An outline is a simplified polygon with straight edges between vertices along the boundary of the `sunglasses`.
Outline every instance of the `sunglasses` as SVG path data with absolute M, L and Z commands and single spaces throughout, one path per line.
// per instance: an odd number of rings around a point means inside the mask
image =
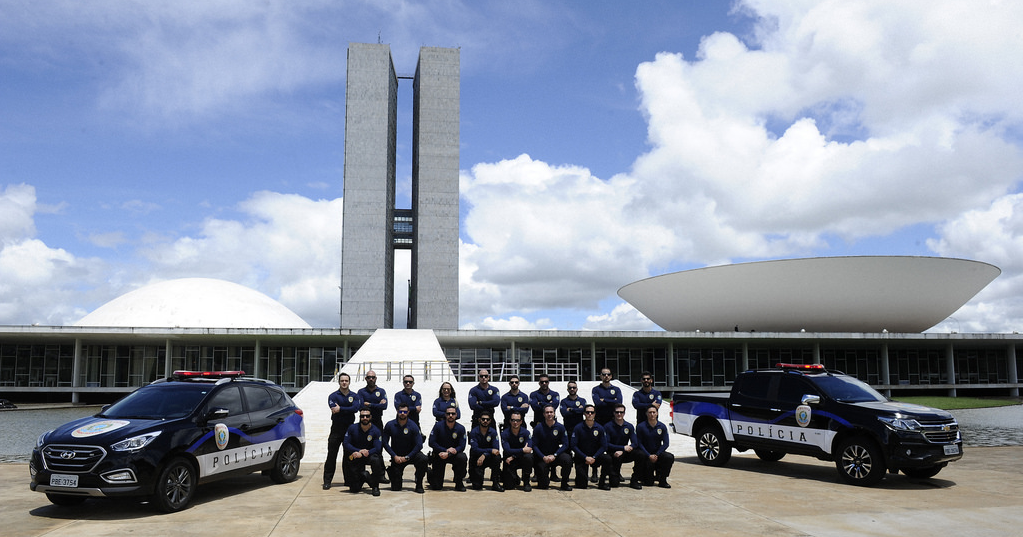
M 593 411 L 584 411 L 584 414 L 595 414 L 595 412 Z
M 366 376 L 368 377 L 364 377 L 368 380 L 374 380 L 378 377 L 374 376 Z
M 400 410 L 396 413 L 401 414 L 407 414 L 410 412 L 407 410 Z
M 625 414 L 625 411 L 623 411 L 615 410 L 614 413 L 617 414 Z
M 478 419 L 482 422 L 487 422 L 491 421 L 491 418 L 484 417 L 482 417 Z
M 415 382 L 412 380 L 404 380 L 403 383 L 406 384 L 412 384 Z

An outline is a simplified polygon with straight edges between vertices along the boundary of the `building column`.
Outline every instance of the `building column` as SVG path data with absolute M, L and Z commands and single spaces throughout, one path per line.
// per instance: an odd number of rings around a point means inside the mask
M 165 360 L 164 377 L 169 378 L 173 372 L 173 354 L 172 356 L 173 348 L 170 338 L 165 341 Z
M 667 371 L 668 379 L 667 386 L 674 386 L 678 384 L 675 381 L 675 367 L 674 346 L 674 342 L 669 342 L 667 350 Z
M 749 371 L 749 362 L 748 343 L 744 342 L 742 345 L 742 357 L 741 359 L 742 371 Z
M 1010 383 L 1015 384 L 1019 383 L 1018 376 L 1015 343 L 1010 343 L 1006 353 L 1008 364 L 1008 379 Z M 1019 397 L 1019 386 L 1015 386 L 1010 389 L 1010 397 Z
M 266 378 L 261 366 L 261 341 L 257 339 L 254 346 L 254 370 L 255 368 L 254 376 L 258 378 Z M 347 342 L 346 345 L 347 348 Z
M 891 385 L 890 375 L 889 354 L 889 348 L 886 343 L 881 346 L 880 375 L 880 385 Z M 891 398 L 891 388 L 884 389 L 884 396 Z
M 813 348 L 813 364 L 821 364 L 820 345 L 819 341 L 814 343 Z
M 596 367 L 596 357 L 595 359 L 596 351 L 596 343 L 591 341 L 590 345 L 591 349 L 590 358 L 591 366 L 592 378 L 586 380 L 595 380 L 599 372 Z
M 82 364 L 83 359 L 82 354 L 82 340 L 76 337 L 74 345 L 73 370 L 72 387 L 72 403 L 79 403 L 80 396 L 79 391 L 74 388 L 82 387 L 81 374 L 84 364 Z
M 949 342 L 946 351 L 946 365 L 948 373 L 948 378 L 951 384 L 947 395 L 951 397 L 957 397 L 956 383 L 957 377 L 955 369 L 954 350 L 952 342 Z

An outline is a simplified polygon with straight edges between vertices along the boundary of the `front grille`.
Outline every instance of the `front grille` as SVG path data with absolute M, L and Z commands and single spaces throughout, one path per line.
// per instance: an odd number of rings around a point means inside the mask
M 48 445 L 42 449 L 42 456 L 44 464 L 48 470 L 55 472 L 83 473 L 91 471 L 106 455 L 106 451 L 98 446 L 62 445 Z
M 923 435 L 931 443 L 945 444 L 954 442 L 958 439 L 959 427 L 957 422 L 952 418 L 947 420 L 917 420 L 923 426 Z

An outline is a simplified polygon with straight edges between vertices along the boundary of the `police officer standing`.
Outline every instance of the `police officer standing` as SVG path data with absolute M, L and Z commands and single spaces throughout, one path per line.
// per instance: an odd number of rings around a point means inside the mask
M 519 390 L 520 381 L 518 375 L 513 374 L 509 378 L 509 391 L 501 396 L 501 409 L 504 417 L 503 422 L 503 429 L 509 427 L 509 423 L 511 412 L 518 410 L 523 416 L 529 409 L 529 396 Z
M 600 471 L 598 488 L 602 490 L 611 490 L 607 480 L 607 472 L 610 458 L 607 452 L 608 443 L 605 429 L 595 422 L 595 409 L 593 405 L 587 405 L 584 410 L 584 421 L 575 427 L 572 436 L 572 447 L 574 454 L 576 477 L 576 487 L 582 489 L 587 488 L 587 482 L 588 468 L 593 468 L 594 472 Z
M 364 407 L 359 414 L 360 422 L 349 427 L 344 440 L 345 455 L 351 462 L 350 479 L 347 483 L 351 492 L 356 493 L 360 491 L 364 482 L 370 485 L 372 496 L 379 496 L 380 492 L 378 486 L 379 482 L 377 477 L 383 473 L 381 430 L 372 423 L 372 413 Z M 365 471 L 367 464 L 371 467 L 372 473 Z
M 470 389 L 469 394 L 469 406 L 473 413 L 471 426 L 474 427 L 478 425 L 478 417 L 483 410 L 490 410 L 492 418 L 495 409 L 499 406 L 501 399 L 500 393 L 498 389 L 490 384 L 490 376 L 489 371 L 485 369 L 481 369 L 478 374 L 479 381 L 477 385 Z
M 450 464 L 452 468 L 455 491 L 465 491 L 464 482 L 467 459 L 465 449 L 467 440 L 465 428 L 457 422 L 458 410 L 452 406 L 445 410 L 445 420 L 436 423 L 431 432 L 429 442 L 431 449 L 430 464 L 431 468 L 429 482 L 431 489 L 436 490 L 442 490 L 445 465 Z
M 413 375 L 404 375 L 403 380 L 403 389 L 394 395 L 394 404 L 396 411 L 402 403 L 407 405 L 408 413 L 408 419 L 415 423 L 421 429 L 421 424 L 419 418 L 423 405 L 422 395 L 413 389 L 415 382 Z
M 387 407 L 388 402 L 386 392 L 384 389 L 376 385 L 377 377 L 375 371 L 371 370 L 366 373 L 365 379 L 366 381 L 366 386 L 358 391 L 358 393 L 363 402 L 363 408 L 367 408 L 371 411 L 372 417 L 372 423 L 382 430 L 383 426 L 382 418 L 383 412 Z
M 542 373 L 537 377 L 539 389 L 530 393 L 530 406 L 533 411 L 531 426 L 544 421 L 543 408 L 547 405 L 553 405 L 556 409 L 560 403 L 560 397 L 559 393 L 550 389 L 550 381 L 549 377 L 546 373 Z
M 398 491 L 402 489 L 403 471 L 410 462 L 415 467 L 415 492 L 424 494 L 423 481 L 428 469 L 428 458 L 422 453 L 423 439 L 419 426 L 410 419 L 410 410 L 407 404 L 399 403 L 397 407 L 397 418 L 386 423 L 382 436 L 383 446 L 390 456 L 391 463 L 388 469 L 391 491 Z
M 603 425 L 609 422 L 613 419 L 613 412 L 616 405 L 623 403 L 623 399 L 621 390 L 611 384 L 612 376 L 610 369 L 604 368 L 600 372 L 601 379 L 601 383 L 593 387 L 592 392 L 592 403 L 595 407 L 596 411 L 596 423 Z
M 569 476 L 572 460 L 570 453 L 570 440 L 565 427 L 556 421 L 556 414 L 553 405 L 548 405 L 543 408 L 541 421 L 536 424 L 533 430 L 533 447 L 538 487 L 543 490 L 549 488 L 552 472 L 555 467 L 561 467 L 561 490 L 570 491 Z
M 588 402 L 585 399 L 578 396 L 578 384 L 574 381 L 569 381 L 567 385 L 568 394 L 560 403 L 560 411 L 563 418 L 565 427 L 570 436 L 576 426 L 583 421 L 583 411 Z
M 504 491 L 499 478 L 501 461 L 499 433 L 493 425 L 492 413 L 488 410 L 482 410 L 478 417 L 479 425 L 473 428 L 469 435 L 470 450 L 469 455 L 469 476 L 473 490 L 482 490 L 485 475 L 485 471 L 488 467 L 491 471 L 492 489 L 499 492 Z
M 331 411 L 331 427 L 328 439 L 327 457 L 323 468 L 323 490 L 330 490 L 336 469 L 336 459 L 349 426 L 355 422 L 355 417 L 362 405 L 357 393 L 350 390 L 350 376 L 346 373 L 338 374 L 339 389 L 328 396 L 328 405 Z M 348 459 L 344 458 L 342 462 L 342 474 L 344 479 L 348 481 Z
M 651 407 L 659 409 L 662 403 L 662 396 L 661 392 L 653 388 L 653 379 L 652 374 L 648 371 L 644 371 L 641 377 L 642 387 L 633 394 L 632 405 L 636 410 L 636 421 L 637 425 L 646 420 L 646 410 Z

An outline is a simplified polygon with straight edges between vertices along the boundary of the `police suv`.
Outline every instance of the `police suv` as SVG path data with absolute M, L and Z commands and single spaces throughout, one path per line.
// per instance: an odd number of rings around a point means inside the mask
M 834 462 L 842 480 L 855 485 L 872 485 L 884 478 L 886 472 L 902 472 L 913 478 L 931 478 L 949 463 L 962 457 L 962 441 L 957 422 L 951 414 L 943 410 L 892 401 L 856 378 L 816 365 L 777 364 L 777 369 L 749 371 L 737 375 L 730 394 L 676 394 L 673 399 L 673 425 L 677 433 L 694 436 L 698 459 L 706 465 L 721 466 L 728 462 L 733 448 L 742 451 L 751 449 L 764 461 L 778 461 L 787 453 L 811 456 Z
M 56 505 L 76 505 L 91 497 L 147 497 L 155 507 L 167 513 L 187 508 L 199 483 L 261 471 L 277 484 L 296 480 L 305 445 L 303 414 L 283 389 L 272 382 L 244 376 L 242 371 L 214 372 L 178 371 L 170 376 L 140 388 L 94 416 L 78 419 L 40 435 L 30 461 L 31 490 L 44 493 Z

